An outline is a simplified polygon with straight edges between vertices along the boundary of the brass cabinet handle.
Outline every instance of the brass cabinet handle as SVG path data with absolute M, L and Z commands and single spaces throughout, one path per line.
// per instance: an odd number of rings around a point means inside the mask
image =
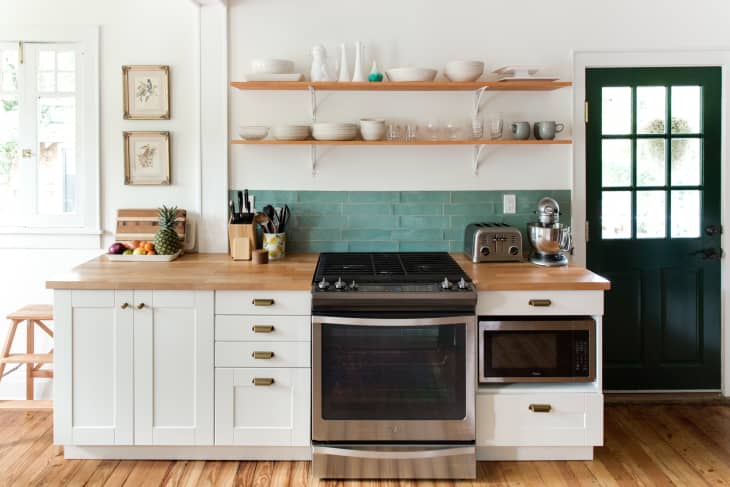
M 552 408 L 553 407 L 549 404 L 530 404 L 528 408 L 529 408 L 529 410 L 535 413 L 547 413 L 551 412 Z
M 530 306 L 537 307 L 546 307 L 551 306 L 552 302 L 550 299 L 530 299 L 528 303 Z
M 272 333 L 275 329 L 273 325 L 254 325 L 251 330 L 255 333 Z
M 122 308 L 123 310 L 128 308 L 130 304 L 125 302 L 120 305 L 121 310 Z
M 252 382 L 255 386 L 269 386 L 273 385 L 275 381 L 274 378 L 254 378 L 253 377 Z
M 270 359 L 274 357 L 274 352 L 268 351 L 254 351 L 251 356 L 255 359 Z
M 144 308 L 145 307 L 145 303 L 141 302 L 143 303 L 140 303 L 136 305 L 136 309 L 140 310 Z
M 251 303 L 255 306 L 271 306 L 275 303 L 274 299 L 253 299 Z

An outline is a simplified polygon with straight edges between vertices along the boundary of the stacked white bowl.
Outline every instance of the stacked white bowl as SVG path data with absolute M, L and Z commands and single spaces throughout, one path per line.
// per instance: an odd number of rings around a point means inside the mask
M 271 132 L 273 137 L 278 140 L 306 140 L 310 135 L 310 125 L 278 125 L 271 128 Z
M 264 126 L 240 126 L 238 132 L 241 138 L 248 140 L 258 140 L 262 139 L 266 137 L 268 133 L 268 127 Z
M 251 68 L 253 73 L 260 74 L 288 74 L 294 72 L 294 62 L 290 60 L 267 58 L 255 59 L 251 61 Z
M 484 63 L 480 61 L 451 61 L 447 63 L 444 72 L 445 76 L 451 81 L 458 82 L 466 82 L 478 80 L 482 75 L 484 71 Z
M 385 120 L 381 119 L 360 119 L 360 131 L 363 139 L 367 141 L 376 141 L 385 139 L 386 129 Z
M 319 140 L 345 141 L 354 139 L 357 135 L 357 125 L 350 123 L 329 123 L 320 122 L 312 124 L 312 135 L 314 139 Z
M 387 70 L 386 73 L 389 79 L 394 82 L 412 82 L 433 81 L 437 74 L 437 70 L 428 68 L 403 67 L 401 68 L 395 68 Z

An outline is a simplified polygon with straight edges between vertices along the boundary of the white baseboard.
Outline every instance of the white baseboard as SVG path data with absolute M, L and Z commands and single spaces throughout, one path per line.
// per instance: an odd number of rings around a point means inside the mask
M 556 460 L 593 460 L 593 446 L 578 446 L 576 447 L 477 447 L 477 461 L 533 461 Z
M 122 460 L 240 460 L 309 461 L 312 457 L 312 447 L 249 447 L 227 446 L 64 446 L 64 458 L 69 459 L 99 459 Z

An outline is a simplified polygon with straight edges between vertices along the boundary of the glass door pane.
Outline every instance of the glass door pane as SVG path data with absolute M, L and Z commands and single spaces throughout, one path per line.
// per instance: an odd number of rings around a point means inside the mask
M 0 216 L 4 219 L 9 216 L 14 216 L 21 204 L 23 181 L 23 176 L 21 172 L 20 125 L 20 101 L 18 89 L 19 69 L 17 47 L 4 47 L 0 44 Z

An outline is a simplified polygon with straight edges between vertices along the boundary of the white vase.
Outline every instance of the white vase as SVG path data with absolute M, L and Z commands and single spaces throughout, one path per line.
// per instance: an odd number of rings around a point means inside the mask
M 338 82 L 348 82 L 351 80 L 349 68 L 347 60 L 346 50 L 346 46 L 343 42 L 340 47 L 341 54 L 340 57 L 340 62 Z
M 312 57 L 313 59 L 310 74 L 311 81 L 332 81 L 328 67 L 327 50 L 321 45 L 315 45 L 312 49 Z
M 352 80 L 354 82 L 362 82 L 366 81 L 362 66 L 363 62 L 363 44 L 358 40 L 355 44 L 355 61 L 354 72 Z

